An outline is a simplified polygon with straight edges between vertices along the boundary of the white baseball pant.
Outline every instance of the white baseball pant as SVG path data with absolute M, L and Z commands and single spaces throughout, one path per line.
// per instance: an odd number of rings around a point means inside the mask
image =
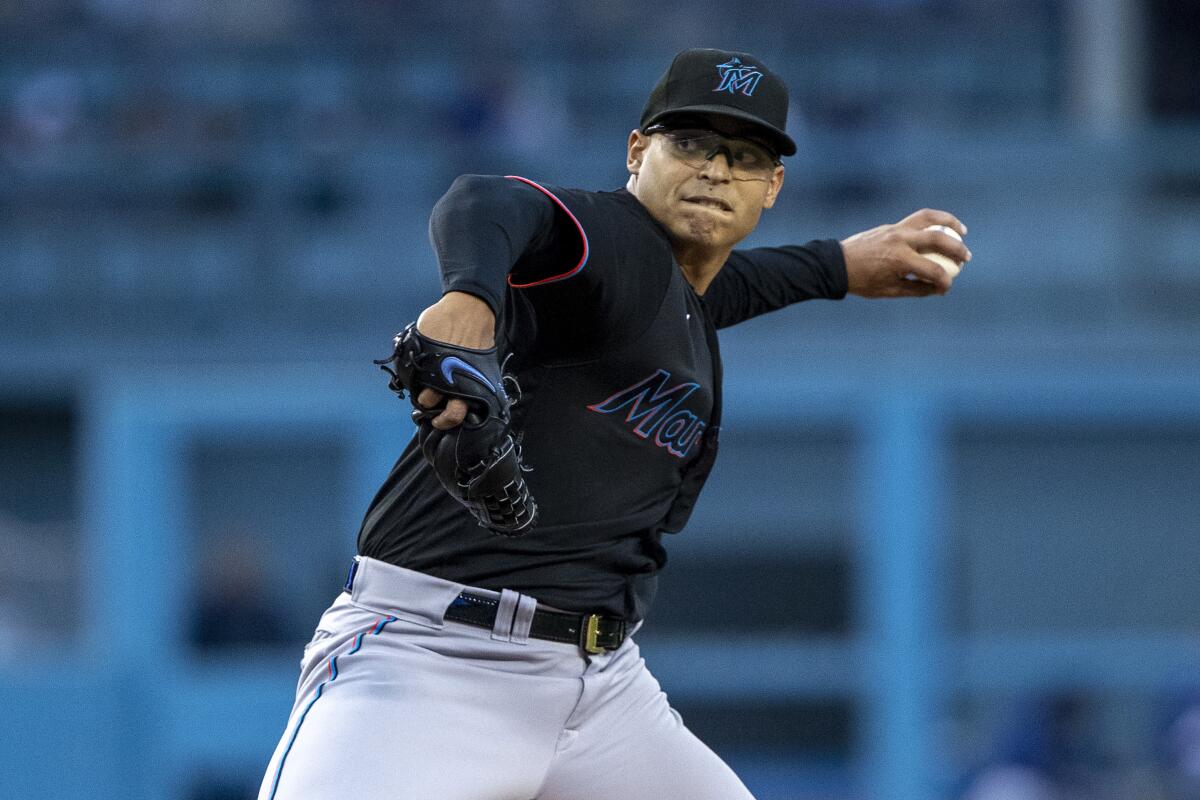
M 577 646 L 523 637 L 536 603 L 511 591 L 505 605 L 517 611 L 490 630 L 442 619 L 446 608 L 467 587 L 361 556 L 351 592 L 341 594 L 324 614 L 312 641 L 305 647 L 295 704 L 262 783 L 258 800 L 546 800 L 753 800 L 751 794 L 725 763 L 686 728 L 647 669 L 631 637 L 616 651 L 591 656 Z M 500 598 L 501 594 L 472 588 L 475 593 Z

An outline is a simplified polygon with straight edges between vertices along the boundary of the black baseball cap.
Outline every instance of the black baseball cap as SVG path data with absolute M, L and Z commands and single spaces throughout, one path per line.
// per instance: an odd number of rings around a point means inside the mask
M 765 67 L 761 60 L 748 53 L 701 48 L 679 52 L 652 91 L 641 114 L 640 125 L 642 131 L 671 117 L 686 114 L 719 115 L 749 122 L 761 127 L 765 136 L 773 143 L 781 155 L 790 156 L 796 153 L 796 144 L 785 132 L 788 104 L 787 88 L 780 78 Z

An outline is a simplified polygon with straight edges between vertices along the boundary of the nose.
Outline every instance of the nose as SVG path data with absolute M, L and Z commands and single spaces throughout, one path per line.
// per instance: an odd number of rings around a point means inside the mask
M 706 155 L 704 164 L 701 168 L 700 174 L 714 180 L 729 180 L 731 176 L 730 171 L 733 164 L 733 155 L 726 145 L 719 145 Z M 723 159 L 716 156 L 724 155 Z

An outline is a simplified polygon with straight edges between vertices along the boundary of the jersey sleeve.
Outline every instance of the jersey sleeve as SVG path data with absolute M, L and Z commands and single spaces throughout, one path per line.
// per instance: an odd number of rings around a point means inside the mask
M 734 250 L 704 295 L 705 303 L 717 328 L 728 327 L 765 313 L 808 299 L 841 299 L 847 294 L 847 277 L 844 259 L 840 243 L 833 239 L 812 241 L 804 245 Z
M 462 291 L 476 296 L 487 302 L 497 317 L 502 313 L 508 282 L 533 283 L 562 277 L 551 273 L 577 256 L 581 248 L 577 225 L 546 193 L 526 181 L 496 176 L 465 175 L 458 178 L 435 206 L 430 219 L 429 232 L 441 272 L 443 292 Z

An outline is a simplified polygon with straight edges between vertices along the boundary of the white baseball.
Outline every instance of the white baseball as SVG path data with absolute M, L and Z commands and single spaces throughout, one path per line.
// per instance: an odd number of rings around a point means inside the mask
M 954 260 L 940 253 L 931 251 L 920 251 L 920 255 L 942 267 L 951 278 L 955 278 L 960 273 L 962 265 Z M 961 242 L 962 238 L 955 229 L 942 225 L 932 225 L 925 228 L 925 230 L 935 230 L 943 233 Z

